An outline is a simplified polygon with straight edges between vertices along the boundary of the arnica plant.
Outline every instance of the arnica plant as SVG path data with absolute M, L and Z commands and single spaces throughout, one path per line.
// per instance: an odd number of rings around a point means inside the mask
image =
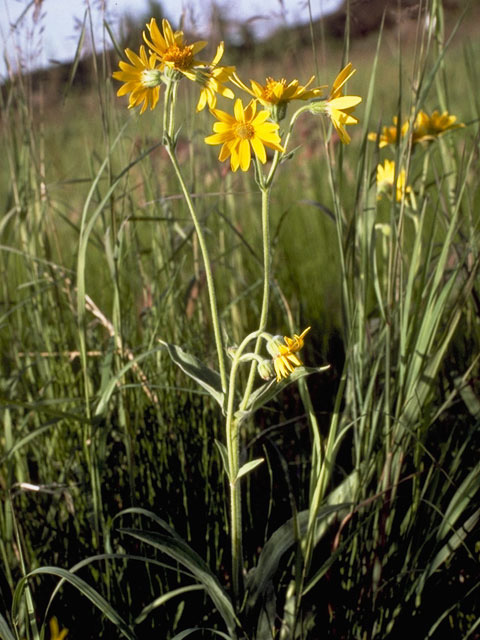
M 130 28 L 120 47 L 105 13 L 103 54 L 95 31 L 91 32 L 90 82 L 79 79 L 81 45 L 55 96 L 10 62 L 15 47 L 5 47 L 9 77 L 0 91 L 5 168 L 1 170 L 3 213 L 0 225 L 2 373 L 0 451 L 0 638 L 10 640 L 223 638 L 227 640 L 278 640 L 436 638 L 478 638 L 480 631 L 480 382 L 480 146 L 478 8 L 426 0 L 406 10 L 403 1 L 382 9 L 376 30 L 358 39 L 353 35 L 362 3 L 346 3 L 342 43 L 306 11 L 307 31 L 283 29 L 250 51 L 228 42 L 225 15 L 211 32 L 193 38 L 160 14 Z M 40 1 L 25 10 L 41 33 Z M 83 44 L 94 9 L 89 9 L 79 30 Z

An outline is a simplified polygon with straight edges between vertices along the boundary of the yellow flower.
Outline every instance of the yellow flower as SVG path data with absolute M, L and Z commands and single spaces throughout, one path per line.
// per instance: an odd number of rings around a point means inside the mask
M 314 79 L 313 75 L 305 86 L 299 85 L 299 81 L 295 79 L 288 83 L 285 79 L 277 80 L 270 77 L 266 79 L 265 86 L 253 80 L 250 79 L 251 89 L 246 86 L 240 79 L 237 74 L 233 74 L 232 80 L 236 85 L 248 93 L 262 104 L 271 110 L 273 119 L 278 122 L 284 118 L 286 113 L 287 103 L 293 100 L 308 100 L 318 97 L 324 90 L 327 86 L 324 86 L 308 89 Z
M 413 140 L 414 143 L 418 142 L 431 141 L 440 135 L 450 130 L 464 127 L 464 123 L 456 123 L 456 116 L 450 114 L 446 111 L 441 114 L 438 110 L 434 111 L 430 117 L 424 110 L 420 110 L 416 117 L 414 125 Z
M 216 54 L 212 61 L 208 66 L 195 68 L 193 71 L 187 71 L 183 73 L 190 79 L 202 85 L 199 100 L 196 108 L 197 112 L 202 110 L 208 102 L 209 109 L 215 109 L 217 100 L 217 94 L 231 99 L 235 98 L 232 90 L 224 86 L 225 82 L 229 81 L 235 70 L 235 66 L 219 66 L 218 64 L 224 53 L 224 44 L 222 41 L 217 48 Z
M 395 144 L 397 140 L 397 127 L 398 119 L 396 115 L 393 119 L 393 126 L 384 126 L 381 133 L 379 137 L 379 148 L 382 148 L 390 144 Z M 408 121 L 405 121 L 400 130 L 400 136 L 405 137 L 408 131 L 409 125 Z M 368 139 L 371 141 L 377 141 L 377 135 L 374 131 L 368 134 Z
M 278 151 L 284 151 L 280 144 L 281 140 L 277 132 L 279 125 L 275 123 L 266 121 L 270 116 L 270 111 L 264 110 L 256 115 L 256 101 L 252 100 L 244 109 L 242 99 L 236 99 L 234 107 L 234 116 L 217 109 L 212 109 L 212 113 L 219 121 L 214 123 L 213 128 L 215 133 L 205 138 L 206 143 L 212 145 L 222 144 L 218 160 L 224 161 L 231 155 L 231 168 L 234 172 L 240 167 L 242 171 L 248 171 L 251 161 L 251 148 L 262 164 L 266 162 L 266 155 L 265 146 Z
M 391 193 L 394 187 L 395 173 L 395 162 L 386 159 L 383 166 L 380 163 L 377 167 L 377 190 L 380 198 L 381 193 Z M 411 190 L 410 186 L 405 186 L 406 182 L 406 178 L 405 169 L 403 169 L 397 174 L 396 191 L 396 200 L 401 201 L 403 195 L 410 192 Z
M 160 69 L 156 67 L 156 57 L 153 55 L 147 56 L 144 46 L 140 46 L 139 56 L 130 49 L 125 49 L 125 53 L 132 64 L 121 61 L 119 63 L 120 71 L 117 71 L 112 74 L 114 78 L 124 83 L 117 92 L 118 97 L 130 93 L 129 100 L 129 109 L 143 103 L 140 113 L 144 113 L 148 105 L 152 111 L 156 105 L 159 99 L 160 94 L 161 74 Z
M 444 133 L 451 130 L 464 127 L 464 123 L 456 123 L 456 116 L 450 114 L 446 111 L 441 114 L 438 110 L 434 111 L 431 116 L 421 109 L 417 115 L 413 124 L 412 137 L 412 145 L 422 142 L 428 142 L 433 140 Z M 395 144 L 397 140 L 397 126 L 398 118 L 393 118 L 394 126 L 383 127 L 379 139 L 379 147 L 382 148 L 390 144 Z M 401 127 L 400 134 L 402 138 L 408 135 L 409 129 L 409 122 L 405 121 Z M 377 141 L 377 134 L 373 132 L 368 134 L 368 139 L 372 141 Z
M 286 378 L 299 366 L 303 365 L 296 353 L 302 349 L 304 345 L 304 337 L 309 331 L 311 327 L 307 327 L 300 335 L 294 334 L 294 338 L 284 337 L 285 344 L 281 344 L 280 341 L 275 341 L 274 348 L 270 347 L 274 352 L 273 361 L 276 376 L 276 381 L 280 382 L 282 378 Z
M 358 123 L 358 119 L 352 115 L 353 110 L 363 99 L 358 96 L 343 96 L 343 87 L 350 77 L 356 72 L 351 63 L 348 63 L 337 76 L 333 84 L 332 89 L 326 103 L 326 110 L 343 144 L 347 144 L 352 140 L 344 127 L 347 125 L 353 125 Z
M 145 42 L 158 59 L 161 64 L 162 69 L 165 67 L 184 73 L 186 71 L 192 70 L 195 66 L 205 64 L 195 59 L 195 55 L 207 45 L 206 41 L 201 41 L 188 45 L 184 41 L 182 31 L 173 31 L 169 22 L 165 19 L 162 20 L 162 26 L 163 36 L 158 26 L 154 17 L 146 26 L 149 33 L 150 40 L 143 31 L 143 37 Z
M 315 77 L 313 75 L 303 87 L 296 78 L 287 84 L 286 79 L 276 80 L 270 77 L 267 78 L 264 85 L 250 79 L 251 88 L 248 88 L 240 79 L 237 74 L 234 74 L 232 80 L 236 85 L 248 93 L 262 104 L 268 108 L 279 105 L 284 105 L 293 100 L 308 100 L 319 96 L 327 86 L 322 86 L 308 89 Z
M 68 633 L 68 629 L 64 628 L 60 633 L 58 622 L 55 616 L 51 618 L 49 625 L 50 627 L 50 640 L 64 640 Z

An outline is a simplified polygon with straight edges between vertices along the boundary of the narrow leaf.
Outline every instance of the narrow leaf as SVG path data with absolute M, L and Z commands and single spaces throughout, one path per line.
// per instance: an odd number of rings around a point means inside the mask
M 284 379 L 277 383 L 275 380 L 270 381 L 260 387 L 254 392 L 251 395 L 247 407 L 247 414 L 254 412 L 263 406 L 277 395 L 288 386 L 298 380 L 314 373 L 323 372 L 329 369 L 331 365 L 327 365 L 322 367 L 306 367 L 302 366 L 295 369 L 295 370 L 288 378 Z
M 15 591 L 12 609 L 17 611 L 20 604 L 21 596 L 29 578 L 36 575 L 53 575 L 67 581 L 79 590 L 79 592 L 90 600 L 113 624 L 117 626 L 122 635 L 131 640 L 136 640 L 136 635 L 129 627 L 126 622 L 108 602 L 108 601 L 83 579 L 67 570 L 61 568 L 50 566 L 35 569 L 20 580 Z
M 174 363 L 186 374 L 193 379 L 209 393 L 217 402 L 223 408 L 224 393 L 223 395 L 220 375 L 215 371 L 209 368 L 197 358 L 181 349 L 179 346 L 159 340 L 160 344 L 164 345 Z
M 241 467 L 238 472 L 237 476 L 237 480 L 251 472 L 252 470 L 258 466 L 263 462 L 264 462 L 264 458 L 259 458 L 261 459 L 256 459 L 248 462 Z
M 232 603 L 216 577 L 204 561 L 187 543 L 182 540 L 154 532 L 145 531 L 133 529 L 120 529 L 119 531 L 154 547 L 165 553 L 190 570 L 197 580 L 203 585 L 223 619 L 229 631 L 233 631 L 236 624 L 235 612 Z
M 297 525 L 300 536 L 304 536 L 307 532 L 309 516 L 309 509 L 299 512 L 295 520 L 291 518 L 277 529 L 268 540 L 260 554 L 256 568 L 249 573 L 247 581 L 248 599 L 248 608 L 254 608 L 261 597 L 278 568 L 281 558 L 294 544 L 297 540 Z M 343 503 L 324 506 L 320 508 L 317 517 L 317 523 L 328 520 L 332 516 L 349 508 L 351 503 Z
M 216 630 L 208 628 L 206 629 L 198 627 L 194 627 L 196 628 L 191 628 L 183 631 L 175 635 L 171 640 L 182 640 L 188 636 L 195 632 L 200 632 L 207 631 L 210 633 L 218 636 L 224 640 L 232 640 L 232 636 Z
M 230 482 L 231 482 L 231 478 L 230 474 L 228 458 L 228 452 L 225 445 L 222 443 L 217 439 L 215 439 L 215 444 L 220 453 L 222 460 L 224 470 Z
M 8 624 L 0 612 L 0 638 L 3 640 L 15 640 L 15 637 L 9 627 Z
M 139 624 L 144 621 L 153 610 L 164 604 L 169 600 L 173 598 L 188 592 L 193 591 L 203 590 L 205 586 L 196 584 L 179 588 L 168 592 L 157 598 L 143 609 L 139 615 L 135 620 L 135 625 Z

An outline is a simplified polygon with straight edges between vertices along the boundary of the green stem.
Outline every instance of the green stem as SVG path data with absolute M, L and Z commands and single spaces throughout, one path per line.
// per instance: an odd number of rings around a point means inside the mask
M 262 304 L 259 325 L 259 333 L 263 332 L 266 328 L 269 306 L 270 284 L 270 276 L 271 254 L 270 241 L 269 208 L 270 202 L 271 180 L 270 184 L 261 188 L 262 200 L 262 227 L 263 247 L 264 269 L 264 280 Z M 240 407 L 240 411 L 245 410 L 253 388 L 254 381 L 257 365 L 256 361 L 252 361 L 248 379 L 243 398 Z M 256 341 L 254 353 L 258 355 L 261 345 L 261 337 L 259 336 Z
M 269 214 L 270 206 L 270 197 L 273 180 L 281 160 L 284 156 L 297 118 L 308 109 L 305 107 L 301 107 L 292 115 L 284 143 L 284 152 L 275 151 L 273 162 L 267 177 L 262 178 L 260 186 L 262 197 L 262 226 L 263 248 L 264 274 L 264 281 L 262 305 L 260 317 L 259 328 L 260 333 L 266 329 L 268 314 L 270 290 L 271 251 L 270 242 Z M 240 411 L 245 410 L 253 388 L 256 369 L 256 363 L 252 362 L 247 383 L 242 401 L 240 405 Z M 261 338 L 259 337 L 256 343 L 254 352 L 257 356 L 261 345 Z M 257 157 L 257 176 L 263 176 Z
M 270 197 L 273 180 L 281 160 L 285 155 L 290 138 L 292 134 L 294 125 L 298 117 L 307 110 L 306 107 L 300 107 L 293 115 L 290 121 L 282 152 L 275 151 L 273 162 L 267 177 L 263 178 L 260 185 L 262 196 L 262 226 L 263 248 L 264 272 L 264 281 L 262 305 L 259 326 L 260 333 L 266 329 L 268 314 L 270 290 L 270 276 L 271 258 L 270 235 L 269 221 Z M 243 399 L 240 406 L 240 410 L 244 410 L 247 404 L 252 391 L 256 369 L 256 363 L 252 362 L 248 379 Z M 257 340 L 254 353 L 258 354 L 261 343 L 260 336 Z M 263 176 L 257 157 L 257 176 Z
M 273 180 L 281 160 L 284 156 L 297 118 L 308 109 L 301 107 L 293 115 L 290 121 L 287 134 L 284 143 L 283 152 L 275 151 L 273 162 L 267 177 L 263 177 L 258 159 L 256 157 L 257 167 L 257 176 L 262 177 L 260 185 L 262 197 L 262 226 L 263 248 L 264 272 L 264 281 L 262 305 L 259 326 L 260 333 L 266 329 L 268 315 L 270 288 L 270 275 L 271 257 L 270 236 L 269 219 L 270 197 Z M 244 410 L 247 404 L 252 391 L 256 369 L 256 363 L 252 362 L 244 395 L 240 406 L 240 410 Z M 261 343 L 260 336 L 257 340 L 254 353 L 258 354 Z
M 204 234 L 195 209 L 192 198 L 184 180 L 175 152 L 175 145 L 173 140 L 174 130 L 174 107 L 178 82 L 169 78 L 167 85 L 164 107 L 164 144 L 174 169 L 195 228 L 201 252 L 205 271 L 215 340 L 218 359 L 219 370 L 223 393 L 227 392 L 227 379 L 225 363 L 225 355 L 220 326 L 220 322 L 213 276 L 209 254 Z
M 227 407 L 226 424 L 226 437 L 228 460 L 228 466 L 227 473 L 229 481 L 230 495 L 230 513 L 232 568 L 232 580 L 235 602 L 240 603 L 243 591 L 243 575 L 242 571 L 243 565 L 242 521 L 241 487 L 237 477 L 239 469 L 239 425 L 234 416 L 236 377 L 239 365 L 242 360 L 242 354 L 249 342 L 254 339 L 261 340 L 260 332 L 255 332 L 248 335 L 242 342 L 235 352 L 230 373 Z M 252 362 L 256 367 L 256 361 Z

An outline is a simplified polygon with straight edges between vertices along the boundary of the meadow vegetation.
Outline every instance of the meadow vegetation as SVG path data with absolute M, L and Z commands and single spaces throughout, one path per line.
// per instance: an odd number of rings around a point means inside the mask
M 111 76 L 128 60 L 121 47 L 92 58 L 89 83 L 71 79 L 56 94 L 30 76 L 14 75 L 1 87 L 2 160 L 0 162 L 0 638 L 480 638 L 480 41 L 473 27 L 479 11 L 445 13 L 441 0 L 423 2 L 396 26 L 350 40 L 332 40 L 319 24 L 311 25 L 311 42 L 299 48 L 295 30 L 232 60 L 226 41 L 221 65 L 234 65 L 243 83 L 296 78 L 310 90 L 328 86 L 305 100 L 289 100 L 285 119 L 272 108 L 267 122 L 256 124 L 247 106 L 251 98 L 229 75 L 225 81 L 235 98 L 219 96 L 215 111 L 196 111 L 198 96 L 215 67 L 194 67 L 193 78 L 162 61 L 161 50 L 154 63 L 164 77 L 140 90 L 147 96 L 160 85 L 158 105 L 140 114 L 141 102 L 128 111 L 129 97 L 116 97 L 121 84 Z M 205 142 L 224 115 L 242 112 L 268 147 L 264 165 L 258 146 L 237 153 L 235 148 L 219 163 L 219 148 Z M 209 40 L 199 59 L 213 60 L 218 43 L 207 34 L 189 40 Z M 356 71 L 335 95 L 335 80 L 350 61 Z M 135 51 L 155 29 L 139 23 Z M 334 104 L 345 106 L 343 115 L 331 115 Z M 236 123 L 226 133 L 240 137 Z

